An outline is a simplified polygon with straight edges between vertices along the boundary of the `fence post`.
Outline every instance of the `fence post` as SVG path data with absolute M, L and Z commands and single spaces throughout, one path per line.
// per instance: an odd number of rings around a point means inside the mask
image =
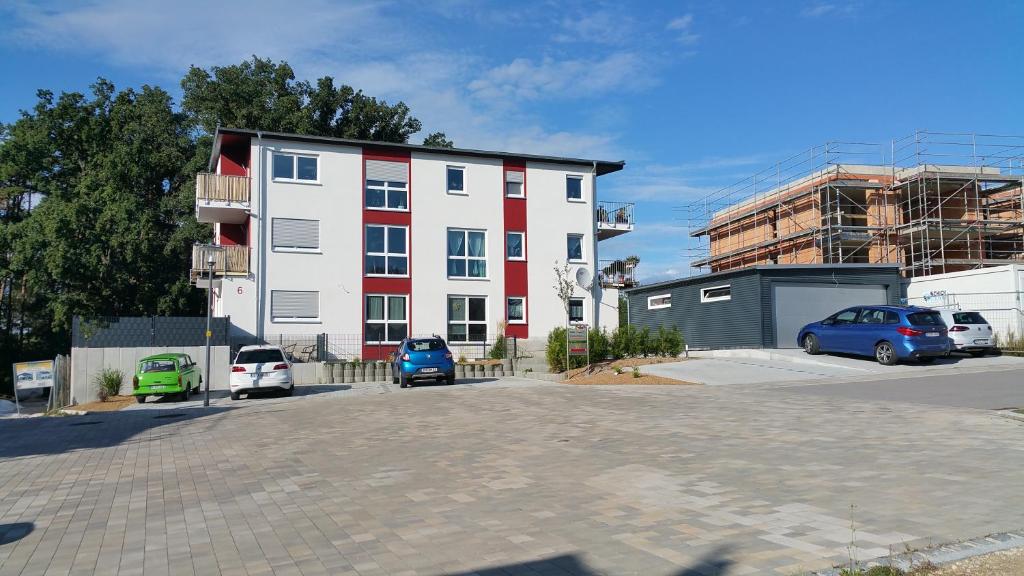
M 322 362 L 326 360 L 327 334 L 325 333 L 319 333 L 316 337 L 316 360 Z

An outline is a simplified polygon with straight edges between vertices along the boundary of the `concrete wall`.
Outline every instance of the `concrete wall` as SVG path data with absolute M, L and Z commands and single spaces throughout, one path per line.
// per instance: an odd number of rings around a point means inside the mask
M 125 376 L 121 389 L 121 394 L 129 394 L 131 390 L 131 383 L 138 361 L 147 356 L 163 353 L 186 353 L 197 363 L 201 374 L 205 374 L 205 347 L 196 346 L 192 347 L 148 347 L 126 348 L 72 348 L 71 359 L 71 394 L 72 402 L 78 404 L 98 400 L 97 388 L 93 380 L 97 373 L 106 368 L 121 370 Z M 230 347 L 224 346 L 211 347 L 211 389 L 227 389 Z

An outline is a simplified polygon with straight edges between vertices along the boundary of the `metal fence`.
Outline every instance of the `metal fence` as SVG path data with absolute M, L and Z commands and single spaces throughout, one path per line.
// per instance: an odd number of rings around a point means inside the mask
M 254 337 L 241 337 L 233 338 L 231 344 L 232 358 L 242 346 L 253 345 L 272 345 L 281 347 L 293 362 L 331 362 L 357 359 L 384 359 L 398 348 L 398 343 L 378 342 L 365 342 L 362 334 L 340 334 L 321 333 L 317 334 L 279 334 L 267 335 L 261 339 Z M 497 357 L 502 359 L 513 358 L 519 345 L 515 337 L 504 337 L 498 334 L 489 334 L 482 340 L 467 342 L 446 341 L 455 358 L 477 359 Z M 413 334 L 413 338 L 427 338 L 436 336 L 432 334 Z
M 979 312 L 988 322 L 992 328 L 997 345 L 1004 350 L 1024 351 L 1024 312 L 1021 307 L 1024 292 L 1008 291 L 1010 292 L 979 292 L 963 293 L 943 292 L 939 294 L 908 298 L 908 304 L 938 309 L 958 310 Z

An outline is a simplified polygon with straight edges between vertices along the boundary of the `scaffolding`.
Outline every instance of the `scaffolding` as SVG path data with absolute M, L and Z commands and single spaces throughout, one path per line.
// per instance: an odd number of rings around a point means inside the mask
M 798 154 L 684 207 L 691 237 L 686 253 L 695 272 L 714 272 L 761 264 L 897 263 L 908 277 L 1024 261 L 1024 137 L 919 131 L 885 145 L 853 142 L 830 142 Z

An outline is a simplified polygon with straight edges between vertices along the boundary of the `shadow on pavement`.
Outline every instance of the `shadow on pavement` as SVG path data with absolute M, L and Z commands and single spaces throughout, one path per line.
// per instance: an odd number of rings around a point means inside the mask
M 102 448 L 117 445 L 134 436 L 162 426 L 221 414 L 234 408 L 212 406 L 207 408 L 127 410 L 91 413 L 83 416 L 43 417 L 0 420 L 0 437 L 4 438 L 0 446 L 0 458 L 5 458 L 49 454 L 60 454 L 79 449 Z
M 963 360 L 972 358 L 970 355 L 953 352 L 949 357 L 939 357 L 928 363 L 924 363 L 913 360 L 899 360 L 897 364 L 910 365 L 953 365 L 957 364 Z M 878 363 L 874 357 L 852 354 L 836 352 L 824 352 L 819 356 L 823 358 L 833 357 L 864 361 L 870 364 Z
M 462 378 L 455 381 L 454 386 L 469 384 L 475 384 L 492 382 L 496 382 L 500 379 L 496 377 L 486 377 L 482 378 Z M 418 380 L 413 383 L 413 387 L 436 387 L 434 386 L 445 387 L 449 386 L 444 381 L 428 380 Z
M 565 554 L 549 558 L 513 564 L 477 569 L 465 572 L 454 573 L 450 576 L 498 576 L 523 575 L 536 576 L 542 574 L 584 576 L 597 576 L 605 573 L 588 567 L 576 554 Z M 726 557 L 730 550 L 730 546 L 721 546 L 695 561 L 694 565 L 672 574 L 671 576 L 725 576 L 734 562 Z
M 16 522 L 12 523 L 0 523 L 0 546 L 15 542 L 31 533 L 34 529 L 34 523 L 30 522 Z

